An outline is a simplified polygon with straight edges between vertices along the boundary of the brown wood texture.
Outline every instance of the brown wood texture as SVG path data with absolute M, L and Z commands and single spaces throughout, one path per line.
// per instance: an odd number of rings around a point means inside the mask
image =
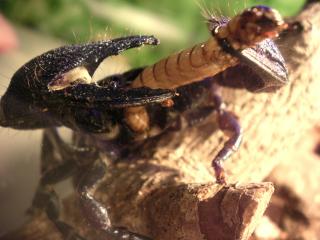
M 258 183 L 269 175 L 273 168 L 281 162 L 290 160 L 304 132 L 312 128 L 320 118 L 320 104 L 319 97 L 320 85 L 318 69 L 320 58 L 320 51 L 318 44 L 320 37 L 320 4 L 313 4 L 295 19 L 301 20 L 305 28 L 303 33 L 284 37 L 279 40 L 279 45 L 287 61 L 290 73 L 290 84 L 277 92 L 268 94 L 253 94 L 242 90 L 222 89 L 222 95 L 227 103 L 227 108 L 237 114 L 244 129 L 244 140 L 239 151 L 228 160 L 225 165 L 230 185 L 224 186 L 213 184 L 214 178 L 210 164 L 211 160 L 226 139 L 222 133 L 216 130 L 215 115 L 203 123 L 190 129 L 164 135 L 156 143 L 152 143 L 155 152 L 133 162 L 122 162 L 110 166 L 110 171 L 94 196 L 110 209 L 111 221 L 117 226 L 125 226 L 132 230 L 151 236 L 155 239 L 183 240 L 222 239 L 248 239 L 261 217 L 273 191 L 273 186 L 269 183 Z M 76 200 L 72 197 L 65 201 L 63 215 L 66 220 L 75 225 L 77 230 L 90 239 L 100 239 L 101 235 L 92 229 L 80 214 Z M 25 232 L 38 227 L 37 223 L 39 216 L 35 215 L 31 222 L 5 239 L 36 239 Z M 47 227 L 48 231 L 40 239 L 60 239 L 59 237 L 52 238 L 52 234 L 56 234 L 52 227 Z

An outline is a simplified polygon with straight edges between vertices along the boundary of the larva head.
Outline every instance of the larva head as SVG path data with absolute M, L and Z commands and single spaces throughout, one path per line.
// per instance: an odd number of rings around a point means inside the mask
M 263 6 L 256 6 L 245 10 L 240 14 L 231 19 L 227 24 L 216 29 L 215 30 L 215 36 L 221 39 L 226 39 L 233 49 L 240 50 L 245 48 L 252 47 L 265 39 L 277 37 L 279 33 L 287 28 L 287 24 L 283 20 L 279 12 L 269 7 Z

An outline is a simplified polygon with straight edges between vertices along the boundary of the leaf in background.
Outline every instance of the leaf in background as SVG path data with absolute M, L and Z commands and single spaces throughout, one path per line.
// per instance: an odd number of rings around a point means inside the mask
M 252 6 L 259 5 L 264 5 L 269 6 L 278 10 L 281 14 L 283 16 L 287 17 L 296 15 L 302 8 L 306 2 L 306 0 L 239 0 L 235 0 L 233 1 L 229 0 L 227 4 L 225 3 L 228 1 L 223 0 L 219 0 L 218 2 L 217 0 L 217 5 L 222 11 L 224 13 L 227 15 L 233 15 L 238 12 L 245 8 Z
M 72 43 L 81 43 L 103 38 L 107 35 L 109 37 L 124 36 L 135 34 L 152 34 L 160 38 L 161 42 L 160 46 L 154 47 L 144 47 L 137 53 L 138 50 L 128 51 L 131 62 L 135 66 L 147 64 L 151 64 L 160 58 L 207 39 L 209 35 L 206 25 L 205 20 L 201 15 L 201 6 L 209 10 L 226 15 L 233 15 L 237 12 L 246 7 L 259 4 L 268 5 L 280 10 L 285 16 L 295 14 L 301 7 L 306 0 L 174 0 L 147 0 L 54 0 L 0 0 L 0 8 L 6 16 L 16 23 L 31 27 L 60 38 Z
M 152 34 L 162 39 L 175 42 L 180 42 L 187 37 L 187 33 L 182 31 L 176 24 L 174 21 L 169 21 L 167 17 L 159 16 L 151 12 L 149 12 L 127 4 L 118 4 L 92 0 L 86 0 L 85 2 L 93 15 L 101 18 L 118 25 L 123 26 L 123 28 L 128 29 L 131 31 L 138 32 L 145 34 Z

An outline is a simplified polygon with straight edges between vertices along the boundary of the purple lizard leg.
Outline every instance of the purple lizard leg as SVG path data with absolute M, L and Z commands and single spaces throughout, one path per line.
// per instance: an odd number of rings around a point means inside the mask
M 74 240 L 86 240 L 86 239 L 76 233 L 72 226 L 60 220 L 60 206 L 57 194 L 55 192 L 51 186 L 49 185 L 43 185 L 38 188 L 36 195 L 33 201 L 33 208 L 28 211 L 31 212 L 36 208 L 40 209 L 44 209 L 49 219 L 51 220 L 62 235 L 63 239 Z
M 229 158 L 239 147 L 242 140 L 243 132 L 241 127 L 236 116 L 231 112 L 225 110 L 224 105 L 221 98 L 214 89 L 213 99 L 215 104 L 217 114 L 217 118 L 219 129 L 221 130 L 229 137 L 222 148 L 215 157 L 212 162 L 212 166 L 214 169 L 217 183 L 222 184 L 226 184 L 225 176 L 225 172 L 222 166 L 222 162 Z
M 81 157 L 87 159 L 91 158 L 95 160 L 96 158 L 95 152 L 88 148 L 80 148 L 67 144 L 60 136 L 55 128 L 49 128 L 44 131 L 42 145 L 43 145 L 41 159 L 41 178 L 31 207 L 28 211 L 29 215 L 39 210 L 44 210 L 48 217 L 56 227 L 64 239 L 75 240 L 86 240 L 78 234 L 72 226 L 60 220 L 60 204 L 59 197 L 55 191 L 54 185 L 64 180 L 73 176 L 77 172 L 78 164 L 77 160 Z
M 111 224 L 107 209 L 104 206 L 94 199 L 93 195 L 100 182 L 102 181 L 104 176 L 107 169 L 106 165 L 99 159 L 94 165 L 90 171 L 84 176 L 80 183 L 78 191 L 82 208 L 86 217 L 93 226 L 100 230 L 103 230 L 108 236 L 112 240 L 125 240 L 123 239 L 132 240 L 152 240 L 149 238 L 136 233 L 131 232 L 125 228 L 121 227 L 113 227 Z
M 60 220 L 60 201 L 53 187 L 57 183 L 74 175 L 77 170 L 78 166 L 76 161 L 79 157 L 92 158 L 90 161 L 96 161 L 95 163 L 91 170 L 88 171 L 81 180 L 78 190 L 80 201 L 86 217 L 93 226 L 102 231 L 108 240 L 149 240 L 151 239 L 135 233 L 133 233 L 122 227 L 112 227 L 108 215 L 107 209 L 94 199 L 93 195 L 100 182 L 103 178 L 105 174 L 106 168 L 105 164 L 100 160 L 95 160 L 99 157 L 89 148 L 81 148 L 67 144 L 59 135 L 55 129 L 47 129 L 45 132 L 43 142 L 46 145 L 44 151 L 48 154 L 42 154 L 42 177 L 31 207 L 29 211 L 30 214 L 37 209 L 43 209 L 46 213 L 49 219 L 51 220 L 62 235 L 64 239 L 77 240 L 84 240 L 87 238 L 80 236 L 72 226 Z M 54 159 L 59 155 L 60 160 Z M 50 165 L 52 161 L 55 165 Z

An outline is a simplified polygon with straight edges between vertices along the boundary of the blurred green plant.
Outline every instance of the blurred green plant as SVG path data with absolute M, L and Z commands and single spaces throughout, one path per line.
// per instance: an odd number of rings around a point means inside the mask
M 206 40 L 209 34 L 206 27 L 205 18 L 201 15 L 201 11 L 206 10 L 213 11 L 217 14 L 232 15 L 244 8 L 254 5 L 266 5 L 271 6 L 277 9 L 285 16 L 291 16 L 297 13 L 303 6 L 306 0 L 231 0 L 227 1 L 223 0 L 151 0 L 147 1 L 143 0 L 30 0 L 2 0 L 0 3 L 0 10 L 12 21 L 17 24 L 31 27 L 60 38 L 70 43 L 75 43 L 86 42 L 103 38 L 108 38 L 136 34 L 152 34 L 161 39 L 162 43 L 160 46 L 154 48 L 146 47 L 138 53 L 130 50 L 128 56 L 133 66 L 135 66 L 152 63 L 162 57 L 198 42 Z
M 222 12 L 229 16 L 234 14 L 234 12 L 238 12 L 245 7 L 257 5 L 264 5 L 269 6 L 276 9 L 280 12 L 282 16 L 287 17 L 293 16 L 297 14 L 302 8 L 305 4 L 307 0 L 254 0 L 236 1 L 232 1 L 231 0 L 229 4 L 226 4 L 226 1 L 222 0 L 218 0 L 217 2 L 220 9 L 222 9 Z

